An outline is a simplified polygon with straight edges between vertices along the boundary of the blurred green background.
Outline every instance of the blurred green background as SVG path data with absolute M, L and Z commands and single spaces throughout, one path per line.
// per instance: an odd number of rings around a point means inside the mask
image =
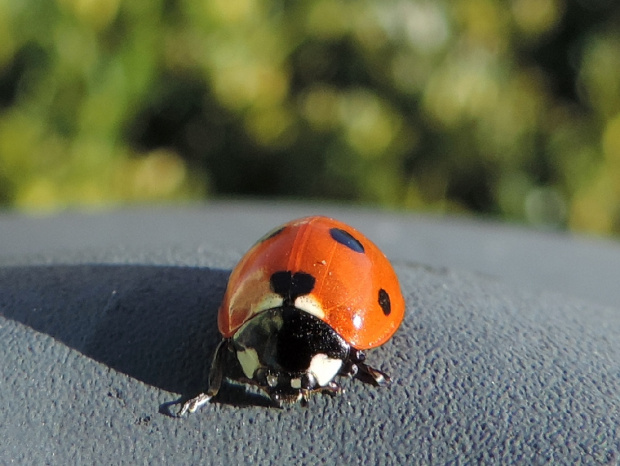
M 620 232 L 620 3 L 614 0 L 301 1 L 251 0 L 0 0 L 0 206 L 22 209 L 53 209 L 71 206 L 105 206 L 131 202 L 181 200 L 245 196 L 332 200 L 419 210 L 472 212 L 520 222 L 608 234 Z

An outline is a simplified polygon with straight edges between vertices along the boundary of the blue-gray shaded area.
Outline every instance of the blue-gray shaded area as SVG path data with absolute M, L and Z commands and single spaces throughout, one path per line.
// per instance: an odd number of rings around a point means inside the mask
M 148 261 L 154 250 L 182 246 L 187 250 L 211 249 L 210 260 L 221 251 L 242 253 L 257 239 L 278 225 L 294 218 L 315 214 L 334 216 L 357 228 L 376 242 L 389 257 L 438 267 L 477 272 L 497 277 L 515 285 L 552 290 L 606 305 L 616 306 L 620 299 L 620 288 L 617 284 L 620 260 L 620 248 L 617 242 L 596 238 L 575 237 L 555 232 L 534 231 L 519 227 L 452 217 L 442 218 L 406 213 L 388 213 L 365 209 L 354 209 L 330 205 L 274 203 L 220 202 L 201 206 L 177 206 L 115 210 L 89 214 L 71 211 L 47 217 L 43 216 L 32 217 L 6 213 L 0 222 L 0 264 L 21 263 L 24 257 L 38 256 L 43 261 L 83 261 L 93 253 L 98 253 L 96 258 L 110 261 L 111 251 L 124 252 L 115 256 L 114 260 L 128 260 L 127 253 L 132 253 L 131 261 L 141 251 L 146 253 L 144 259 Z M 186 260 L 193 264 L 197 259 L 193 257 Z M 100 252 L 105 250 L 106 256 L 101 258 Z
M 136 222 L 128 212 L 85 216 L 76 214 L 37 219 L 0 217 L 0 232 L 20 230 L 22 221 L 39 231 L 55 232 L 47 252 L 44 238 L 27 254 L 23 235 L 0 235 L 0 463 L 103 464 L 315 463 L 320 462 L 416 464 L 459 462 L 542 464 L 617 464 L 620 460 L 620 342 L 620 309 L 570 297 L 569 293 L 548 292 L 542 279 L 532 288 L 470 272 L 461 263 L 458 271 L 411 259 L 415 241 L 435 242 L 439 251 L 461 221 L 433 221 L 422 229 L 412 217 L 343 211 L 339 218 L 360 229 L 389 252 L 399 274 L 407 303 L 407 314 L 401 329 L 388 344 L 367 354 L 369 363 L 388 372 L 395 380 L 390 388 L 375 388 L 355 380 L 342 382 L 347 392 L 341 397 L 317 396 L 305 407 L 273 408 L 258 391 L 228 383 L 214 402 L 184 420 L 166 416 L 167 403 L 196 392 L 205 384 L 210 356 L 219 340 L 215 317 L 230 269 L 251 242 L 280 222 L 306 213 L 279 218 L 241 245 L 248 228 L 237 204 L 227 215 L 225 205 L 175 213 L 171 209 L 135 213 L 152 219 L 144 224 L 146 241 L 140 243 L 138 225 L 129 226 L 122 240 L 122 222 Z M 537 248 L 547 240 L 582 260 L 588 243 L 566 237 L 478 225 L 482 235 L 487 227 L 499 245 L 503 234 L 523 239 L 520 248 Z M 277 218 L 287 213 L 267 206 L 250 206 L 249 215 Z M 204 238 L 183 232 L 179 217 L 193 219 L 191 227 L 210 232 Z M 620 248 L 613 243 L 596 243 L 612 257 Z M 549 255 L 540 250 L 541 267 L 549 267 Z M 419 235 L 414 239 L 406 235 L 407 222 Z M 107 241 L 103 219 L 113 222 Z M 428 227 L 434 234 L 425 239 L 418 233 Z M 97 239 L 80 237 L 95 230 Z M 373 235 L 378 225 L 386 234 Z M 460 247 L 468 250 L 467 234 Z M 520 271 L 525 279 L 531 266 Z M 584 276 L 597 269 L 580 270 Z

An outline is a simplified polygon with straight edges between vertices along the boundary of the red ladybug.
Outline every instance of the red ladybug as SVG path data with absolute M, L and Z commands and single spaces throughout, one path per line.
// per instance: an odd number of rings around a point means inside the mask
M 256 385 L 268 393 L 277 405 L 307 400 L 310 394 L 316 392 L 340 393 L 342 389 L 333 379 L 338 375 L 354 377 L 379 386 L 389 383 L 389 377 L 385 373 L 366 365 L 364 351 L 385 343 L 396 331 L 404 316 L 405 305 L 397 277 L 390 263 L 376 245 L 350 226 L 328 217 L 314 216 L 291 221 L 267 234 L 248 251 L 232 272 L 218 315 L 218 326 L 223 338 L 216 351 L 211 368 L 208 390 L 184 404 L 179 414 L 192 412 L 216 395 L 229 368 L 229 357 L 236 361 L 240 375 L 239 380 Z

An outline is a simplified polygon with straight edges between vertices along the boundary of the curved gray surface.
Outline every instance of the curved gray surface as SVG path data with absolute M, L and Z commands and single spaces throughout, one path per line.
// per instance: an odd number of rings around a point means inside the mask
M 130 252 L 134 260 L 139 251 L 147 261 L 153 251 L 181 246 L 192 253 L 197 250 L 223 251 L 240 254 L 259 237 L 274 226 L 304 215 L 317 214 L 330 215 L 343 220 L 360 229 L 376 241 L 389 257 L 439 267 L 483 273 L 516 285 L 556 291 L 602 304 L 616 306 L 620 301 L 620 288 L 617 284 L 620 260 L 619 243 L 599 238 L 574 237 L 566 234 L 531 230 L 489 222 L 474 221 L 466 218 L 442 218 L 405 213 L 390 213 L 367 209 L 355 209 L 323 204 L 222 202 L 205 205 L 146 208 L 132 208 L 94 213 L 66 212 L 50 216 L 27 216 L 6 212 L 0 219 L 0 265 L 19 263 L 37 256 L 40 261 L 83 261 L 94 254 L 103 260 L 109 260 L 112 251 Z M 121 260 L 128 260 L 127 255 L 117 254 Z M 189 264 L 197 259 L 188 257 Z
M 620 254 L 617 245 L 459 221 L 445 221 L 340 209 L 338 217 L 355 225 L 382 246 L 394 260 L 407 301 L 406 321 L 391 342 L 369 353 L 369 360 L 394 377 L 391 388 L 379 389 L 354 381 L 343 381 L 347 392 L 341 397 L 316 396 L 307 407 L 270 408 L 259 392 L 229 383 L 215 402 L 183 420 L 165 416 L 166 404 L 201 388 L 210 356 L 219 339 L 214 319 L 230 268 L 254 239 L 281 221 L 312 212 L 338 210 L 309 206 L 276 208 L 258 204 L 223 204 L 201 208 L 114 212 L 95 215 L 69 214 L 36 219 L 10 215 L 0 216 L 0 439 L 0 462 L 66 464 L 180 464 L 250 462 L 260 464 L 341 460 L 346 463 L 441 464 L 448 462 L 617 464 L 620 460 L 620 342 L 620 310 L 547 290 L 568 286 L 561 279 L 536 280 L 536 287 L 525 286 L 537 263 L 522 259 L 504 281 L 468 271 L 465 262 L 455 271 L 430 261 L 411 262 L 418 243 L 434 244 L 439 258 L 451 250 L 469 250 L 481 246 L 463 234 L 459 248 L 441 242 L 473 228 L 499 245 L 518 244 L 521 250 L 540 248 L 540 268 L 549 268 L 549 257 L 561 250 L 601 271 L 587 248 L 606 250 L 605 258 Z M 615 291 L 605 294 L 604 282 L 598 292 L 610 301 Z M 507 257 L 516 251 L 497 250 L 497 255 Z M 480 271 L 481 259 L 468 270 Z

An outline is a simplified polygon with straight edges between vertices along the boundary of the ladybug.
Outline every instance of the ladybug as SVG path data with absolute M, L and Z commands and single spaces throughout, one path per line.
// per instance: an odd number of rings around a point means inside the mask
M 277 406 L 298 401 L 307 402 L 309 395 L 318 392 L 338 394 L 343 390 L 333 379 L 338 375 L 354 377 L 377 386 L 387 385 L 390 380 L 387 374 L 366 364 L 364 351 L 382 345 L 395 333 L 404 317 L 405 306 L 397 276 L 388 260 L 376 245 L 350 226 L 336 220 L 321 216 L 313 216 L 291 221 L 265 235 L 244 256 L 232 272 L 218 315 L 218 326 L 223 338 L 216 350 L 212 363 L 207 391 L 186 402 L 178 415 L 193 412 L 217 394 L 225 376 L 256 385 L 267 393 Z M 235 365 L 239 374 L 238 378 L 230 375 Z

